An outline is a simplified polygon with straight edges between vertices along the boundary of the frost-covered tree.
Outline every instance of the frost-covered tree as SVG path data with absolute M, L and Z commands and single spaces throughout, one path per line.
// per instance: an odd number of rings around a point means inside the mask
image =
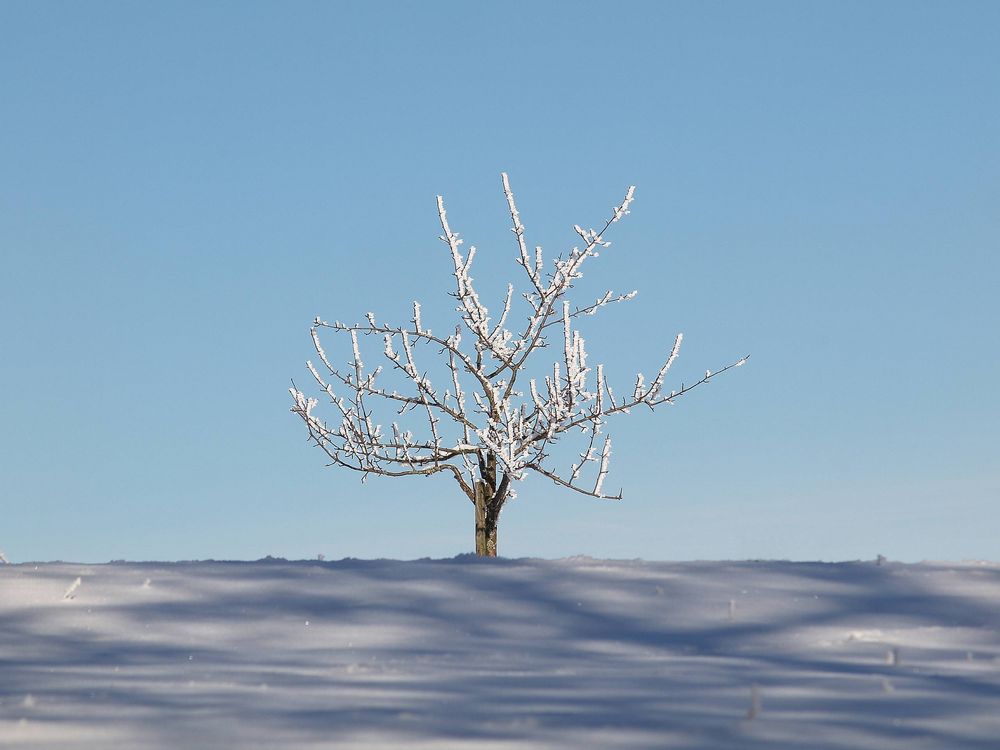
M 612 304 L 632 299 L 636 293 L 619 294 L 609 291 L 590 303 L 575 304 L 568 298 L 586 263 L 610 245 L 604 234 L 628 213 L 635 189 L 631 186 L 600 230 L 574 227 L 581 243 L 546 267 L 540 246 L 530 251 L 506 173 L 501 180 L 518 250 L 515 259 L 526 277 L 525 318 L 520 329 L 509 325 L 516 287 L 508 285 L 499 316 L 494 319 L 480 298 L 470 274 L 476 249 L 462 250 L 463 240 L 450 227 L 441 195 L 437 199 L 437 212 L 452 262 L 459 322 L 446 334 L 436 334 L 423 323 L 420 302 L 413 302 L 413 316 L 406 327 L 381 323 L 370 311 L 359 324 L 315 320 L 310 333 L 319 361 L 307 363 L 311 376 L 333 404 L 334 418 L 328 422 L 314 413 L 319 402 L 292 385 L 293 411 L 305 421 L 311 440 L 337 465 L 369 475 L 395 477 L 449 473 L 475 508 L 475 551 L 480 556 L 496 556 L 498 519 L 506 502 L 515 496 L 515 483 L 534 471 L 560 486 L 599 499 L 621 499 L 604 491 L 612 445 L 604 432 L 607 418 L 641 407 L 667 405 L 726 370 L 744 364 L 745 357 L 717 371 L 706 371 L 699 380 L 668 391 L 664 381 L 682 346 L 679 333 L 651 380 L 639 373 L 628 390 L 614 392 L 602 364 L 591 367 L 577 322 Z M 353 355 L 343 366 L 327 354 L 319 336 L 324 329 L 349 338 Z M 373 336 L 380 342 L 382 364 L 371 369 L 362 358 L 362 343 Z M 559 340 L 559 354 L 539 372 L 537 360 Z M 571 436 L 579 441 L 569 458 L 558 444 Z M 395 412 L 387 428 L 379 420 L 379 408 Z

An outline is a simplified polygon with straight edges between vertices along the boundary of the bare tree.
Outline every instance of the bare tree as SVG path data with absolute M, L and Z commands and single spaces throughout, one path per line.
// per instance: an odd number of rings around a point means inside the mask
M 447 335 L 437 335 L 423 325 L 420 303 L 413 302 L 413 316 L 407 327 L 380 323 L 368 312 L 363 323 L 349 324 L 315 319 L 311 333 L 319 364 L 307 363 L 313 378 L 335 407 L 336 421 L 326 422 L 312 413 L 319 402 L 292 386 L 293 411 L 305 421 L 311 441 L 325 452 L 333 464 L 367 474 L 393 477 L 450 473 L 475 508 L 475 551 L 480 556 L 496 556 L 498 517 L 507 500 L 515 496 L 514 485 L 531 470 L 564 487 L 599 499 L 621 499 L 621 493 L 607 494 L 604 489 L 611 453 L 611 438 L 602 434 L 608 417 L 642 406 L 667 405 L 726 370 L 745 364 L 745 357 L 717 371 L 707 371 L 698 381 L 667 391 L 663 383 L 682 346 L 680 333 L 652 380 L 638 374 L 631 389 L 616 396 L 601 364 L 591 368 L 577 322 L 609 305 L 632 299 L 636 293 L 616 294 L 610 291 L 589 304 L 575 305 L 567 298 L 586 262 L 610 245 L 604 234 L 628 213 L 635 192 L 632 186 L 600 230 L 574 227 L 582 243 L 546 268 L 540 246 L 531 253 L 506 173 L 501 175 L 518 251 L 516 261 L 526 276 L 526 321 L 519 331 L 507 327 L 516 289 L 509 283 L 499 317 L 494 321 L 477 293 L 470 273 L 476 247 L 463 254 L 462 241 L 449 225 L 442 197 L 437 198 L 438 217 L 451 255 L 460 323 Z M 329 359 L 318 335 L 324 328 L 350 337 L 354 356 L 343 367 Z M 562 353 L 541 378 L 528 378 L 527 370 L 553 333 L 562 335 Z M 381 338 L 383 365 L 368 369 L 361 356 L 361 336 Z M 377 405 L 393 407 L 399 419 L 419 419 L 420 435 L 395 420 L 387 430 L 374 418 Z M 556 442 L 572 431 L 580 437 L 582 448 L 558 468 Z M 434 385 L 425 356 L 429 354 L 446 386 Z M 402 390 L 388 389 L 386 378 L 400 382 Z

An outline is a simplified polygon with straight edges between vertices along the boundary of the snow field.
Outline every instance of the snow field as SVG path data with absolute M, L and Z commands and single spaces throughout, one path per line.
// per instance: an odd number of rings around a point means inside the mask
M 933 564 L 657 563 L 591 560 L 482 560 L 462 556 L 452 560 L 74 565 L 61 563 L 0 566 L 0 748 L 601 748 L 762 749 L 935 748 L 996 750 L 1000 742 L 1000 566 L 993 564 Z

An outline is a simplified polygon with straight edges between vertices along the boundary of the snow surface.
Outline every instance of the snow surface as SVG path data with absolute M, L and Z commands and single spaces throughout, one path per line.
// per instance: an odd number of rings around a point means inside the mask
M 586 559 L 493 561 L 462 557 L 451 560 L 402 562 L 390 561 L 0 565 L 0 748 L 459 748 L 896 749 L 1000 748 L 1000 566 L 991 563 L 937 564 L 654 563 Z

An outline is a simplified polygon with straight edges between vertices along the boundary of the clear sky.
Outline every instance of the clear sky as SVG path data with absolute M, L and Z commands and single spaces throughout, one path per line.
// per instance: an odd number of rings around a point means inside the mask
M 618 419 L 609 486 L 625 489 L 622 503 L 596 501 L 529 478 L 500 520 L 501 555 L 552 557 L 579 554 L 625 558 L 1000 559 L 1000 46 L 1000 3 L 234 2 L 162 3 L 13 1 L 0 4 L 0 548 L 13 560 L 48 560 L 450 556 L 473 548 L 473 509 L 450 478 L 369 481 L 325 466 L 290 407 L 289 380 L 305 384 L 312 318 L 359 320 L 367 310 L 404 323 L 414 297 L 423 301 L 425 325 L 452 326 L 447 248 L 438 241 L 434 197 L 444 194 L 453 227 L 479 248 L 477 281 L 497 296 L 518 270 L 498 173 L 509 172 L 531 243 L 555 253 L 574 245 L 573 224 L 597 225 L 633 183 L 637 199 L 580 291 L 639 288 L 636 300 L 586 322 L 590 353 L 623 388 L 639 369 L 654 372 L 678 330 L 687 341 L 674 370 L 677 383 L 750 353 L 752 359 L 669 409 Z

